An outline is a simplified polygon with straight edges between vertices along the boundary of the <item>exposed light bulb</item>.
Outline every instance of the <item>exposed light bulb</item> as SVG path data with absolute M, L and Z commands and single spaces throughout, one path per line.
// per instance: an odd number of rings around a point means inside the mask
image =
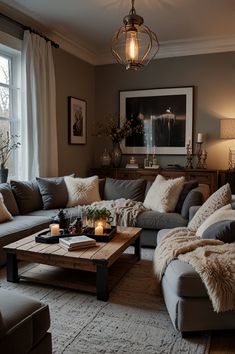
M 137 61 L 138 59 L 138 54 L 139 50 L 137 37 L 137 33 L 134 31 L 130 31 L 127 33 L 126 48 L 126 60 L 131 61 Z

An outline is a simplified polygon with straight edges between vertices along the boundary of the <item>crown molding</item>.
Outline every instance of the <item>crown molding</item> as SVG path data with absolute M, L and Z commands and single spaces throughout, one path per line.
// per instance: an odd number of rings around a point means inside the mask
M 154 60 L 161 58 L 166 58 L 184 56 L 198 55 L 225 52 L 230 52 L 235 51 L 235 35 L 233 36 L 213 37 L 193 38 L 185 40 L 180 40 L 160 42 L 160 48 Z M 99 55 L 96 59 L 96 65 L 102 65 L 116 63 L 115 59 L 112 56 L 111 52 L 107 52 Z

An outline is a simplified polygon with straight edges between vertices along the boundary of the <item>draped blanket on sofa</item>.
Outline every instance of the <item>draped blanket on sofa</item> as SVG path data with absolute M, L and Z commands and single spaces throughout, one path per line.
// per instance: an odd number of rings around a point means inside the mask
M 143 205 L 143 203 L 129 199 L 119 198 L 121 199 L 113 200 L 106 200 L 92 203 L 91 206 L 97 208 L 107 208 L 111 213 L 113 220 L 113 225 L 126 226 L 124 227 L 131 226 L 135 226 L 137 217 L 140 213 L 147 210 Z
M 209 298 L 211 299 L 214 311 L 219 312 L 231 310 L 235 310 L 235 243 L 226 244 L 218 240 L 212 240 L 202 239 L 196 236 L 194 232 L 185 227 L 181 227 L 170 230 L 155 250 L 154 259 L 154 271 L 159 282 L 160 282 L 165 270 L 167 266 L 172 260 L 177 258 L 182 261 L 191 264 L 200 276 L 207 290 Z

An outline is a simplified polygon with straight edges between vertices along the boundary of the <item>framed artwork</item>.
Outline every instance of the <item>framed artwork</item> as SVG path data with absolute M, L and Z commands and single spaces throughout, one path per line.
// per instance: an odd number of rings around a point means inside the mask
M 68 133 L 69 144 L 86 144 L 87 128 L 87 104 L 85 100 L 80 99 L 70 96 L 68 98 Z
M 186 154 L 186 145 L 192 141 L 193 113 L 193 87 L 181 87 L 179 88 L 168 88 L 130 91 L 120 91 L 120 126 L 127 120 L 133 119 L 133 125 L 142 125 L 143 129 L 143 134 L 135 133 L 131 136 L 123 140 L 121 147 L 124 154 L 166 154 L 177 155 Z

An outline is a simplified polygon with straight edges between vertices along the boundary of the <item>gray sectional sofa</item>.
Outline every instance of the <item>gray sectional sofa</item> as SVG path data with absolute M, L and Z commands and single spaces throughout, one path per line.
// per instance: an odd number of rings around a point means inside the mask
M 41 230 L 47 228 L 53 217 L 57 214 L 59 209 L 64 208 L 67 212 L 69 216 L 79 216 L 80 211 L 78 207 L 66 208 L 67 198 L 68 198 L 66 186 L 62 176 L 57 178 L 38 178 L 30 182 L 12 181 L 8 184 L 6 183 L 0 184 L 0 191 L 3 196 L 4 202 L 7 208 L 13 216 L 13 220 L 5 222 L 0 224 L 0 266 L 6 262 L 3 246 Z M 136 226 L 143 228 L 141 239 L 142 246 L 156 246 L 157 232 L 162 229 L 188 225 L 189 208 L 194 205 L 201 205 L 203 201 L 203 196 L 195 181 L 186 182 L 179 199 L 175 212 L 167 213 L 163 213 L 152 211 L 147 211 L 142 213 L 138 216 Z M 142 179 L 136 180 L 119 180 L 108 178 L 99 180 L 99 187 L 101 198 L 107 200 L 122 198 L 138 200 L 143 202 L 151 183 Z
M 217 330 L 231 330 L 235 329 L 235 311 L 230 310 L 225 312 L 216 313 L 213 309 L 211 301 L 208 296 L 208 292 L 199 275 L 191 265 L 176 259 L 169 263 L 162 278 L 161 286 L 163 297 L 171 319 L 173 326 L 184 335 L 189 332 Z M 160 244 L 162 240 L 169 230 L 170 229 L 160 230 L 158 236 L 158 244 Z

